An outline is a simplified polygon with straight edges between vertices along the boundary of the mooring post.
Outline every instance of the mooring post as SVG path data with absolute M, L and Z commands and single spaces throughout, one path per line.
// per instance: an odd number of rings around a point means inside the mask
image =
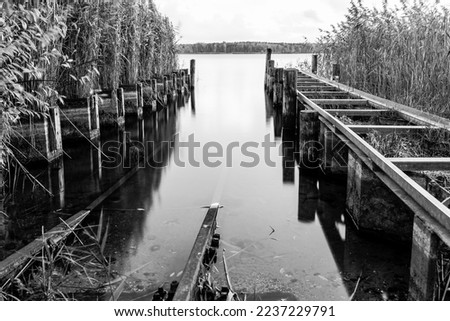
M 272 50 L 271 48 L 267 48 L 266 59 L 264 79 L 264 87 L 267 88 L 268 76 L 268 70 L 269 62 L 271 59 Z
M 117 122 L 119 126 L 120 126 L 124 125 L 125 121 L 125 104 L 124 93 L 123 88 L 118 88 L 117 91 Z
M 274 60 L 270 60 L 268 66 L 268 82 L 267 87 L 268 85 L 268 90 L 269 96 L 273 95 L 274 76 L 275 62 Z
M 318 55 L 317 54 L 313 54 L 312 57 L 312 73 L 317 74 L 318 59 Z
M 335 81 L 339 82 L 340 76 L 340 65 L 337 63 L 336 63 L 332 65 L 332 80 Z
M 99 106 L 99 98 L 97 94 L 94 94 L 90 96 L 89 101 L 90 123 L 90 135 L 91 141 L 100 137 L 100 127 Z
M 172 78 L 173 86 L 174 94 L 177 94 L 178 90 L 177 81 L 177 76 L 176 72 L 172 72 Z
M 430 226 L 416 215 L 414 221 L 411 252 L 410 274 L 409 287 L 409 295 L 410 299 L 420 301 L 429 300 L 433 300 L 435 286 L 437 273 L 436 272 L 436 261 L 438 254 L 439 239 Z
M 190 87 L 192 91 L 195 87 L 195 59 L 192 59 L 190 62 Z
M 168 95 L 168 84 L 167 77 L 165 76 L 163 76 L 163 91 L 164 95 Z
M 137 112 L 138 118 L 141 118 L 143 115 L 143 108 L 144 104 L 143 95 L 143 87 L 142 83 L 139 83 L 135 86 L 137 86 Z
M 299 145 L 299 163 L 301 168 L 310 169 L 319 169 L 321 165 L 321 160 L 320 153 L 321 149 L 319 141 L 320 124 L 318 112 L 313 110 L 300 110 L 299 115 L 299 133 L 298 137 Z
M 297 70 L 293 68 L 289 68 L 284 71 L 284 79 L 283 102 L 283 109 L 282 113 L 283 123 L 283 130 L 286 130 L 290 132 L 295 133 L 295 129 L 297 109 Z
M 282 107 L 283 95 L 283 75 L 284 69 L 282 68 L 275 68 L 274 84 L 273 91 L 273 106 L 274 108 L 278 108 Z

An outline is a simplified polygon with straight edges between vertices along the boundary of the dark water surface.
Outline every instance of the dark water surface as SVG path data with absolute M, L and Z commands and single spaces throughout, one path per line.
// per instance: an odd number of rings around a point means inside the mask
M 128 287 L 121 298 L 125 300 L 148 299 L 156 288 L 163 283 L 179 279 L 206 211 L 203 207 L 217 201 L 224 206 L 219 212 L 218 225 L 232 283 L 236 290 L 246 292 L 249 299 L 264 300 L 347 300 L 352 294 L 359 279 L 360 281 L 354 298 L 366 300 L 404 299 L 408 285 L 410 247 L 399 246 L 361 237 L 345 219 L 345 182 L 330 181 L 318 173 L 301 171 L 295 166 L 285 166 L 282 161 L 292 159 L 291 153 L 279 153 L 282 142 L 279 116 L 267 102 L 263 88 L 265 55 L 180 55 L 180 63 L 187 67 L 191 58 L 196 59 L 197 75 L 195 92 L 183 106 L 174 106 L 146 118 L 143 125 L 145 141 L 155 142 L 156 160 L 163 162 L 165 166 L 143 168 L 105 202 L 103 207 L 111 225 L 107 249 L 115 261 L 114 269 L 129 276 Z M 96 150 L 85 148 L 81 160 L 73 160 L 65 166 L 65 188 L 63 209 L 75 209 L 78 204 L 98 193 L 108 177 L 117 177 L 122 171 L 98 168 L 89 159 Z M 139 140 L 138 121 L 132 117 L 127 120 L 128 139 Z M 199 144 L 192 156 L 182 144 L 191 137 Z M 275 61 L 294 62 L 305 57 L 285 55 L 274 56 Z M 224 154 L 209 158 L 210 164 L 203 161 L 208 146 L 211 153 L 223 148 Z M 274 145 L 268 155 L 262 145 L 267 136 Z M 223 273 L 220 268 L 214 272 L 218 283 L 223 282 Z M 175 148 L 168 148 L 164 141 L 172 142 Z M 189 163 L 190 158 L 200 164 Z

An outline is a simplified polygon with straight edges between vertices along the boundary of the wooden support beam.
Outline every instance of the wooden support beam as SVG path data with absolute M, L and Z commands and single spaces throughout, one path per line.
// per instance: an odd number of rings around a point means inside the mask
M 364 106 L 368 105 L 368 101 L 364 99 L 311 99 L 314 103 L 319 104 L 338 105 L 347 105 L 360 106 Z
M 316 74 L 317 72 L 318 59 L 318 55 L 317 54 L 313 54 L 312 57 L 312 68 L 311 70 L 313 74 Z
M 192 91 L 195 87 L 195 59 L 191 59 L 190 64 L 190 88 Z
M 338 116 L 336 115 L 355 116 L 372 116 L 383 115 L 381 114 L 392 112 L 391 110 L 387 109 L 324 109 L 324 110 L 332 115 Z
M 428 126 L 410 126 L 398 125 L 400 126 L 394 125 L 348 125 L 348 128 L 358 134 L 364 134 L 369 132 L 373 130 L 380 132 L 384 134 L 394 133 L 402 133 L 412 131 L 418 131 L 430 129 L 430 127 Z
M 198 234 L 193 247 L 191 251 L 185 267 L 180 281 L 178 287 L 174 296 L 173 301 L 189 301 L 194 300 L 197 289 L 198 277 L 203 265 L 203 259 L 205 252 L 213 237 L 217 225 L 216 223 L 218 210 L 220 206 L 216 203 L 211 205 L 205 217 Z
M 404 171 L 450 171 L 450 157 L 444 158 L 434 158 L 422 157 L 420 158 L 386 158 L 390 161 L 400 169 Z
M 297 89 L 301 91 L 318 91 L 316 92 L 325 91 L 332 91 L 337 90 L 335 91 L 339 90 L 335 87 L 324 85 L 320 85 L 318 86 L 297 86 Z
M 352 96 L 352 94 L 348 92 L 344 91 L 340 91 L 336 90 L 337 91 L 331 90 L 333 91 L 329 91 L 309 92 L 304 92 L 304 95 L 308 97 L 312 95 L 347 95 L 345 94 Z

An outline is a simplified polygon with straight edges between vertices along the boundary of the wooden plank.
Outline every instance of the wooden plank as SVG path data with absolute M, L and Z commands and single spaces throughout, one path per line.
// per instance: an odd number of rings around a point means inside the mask
M 368 105 L 368 101 L 364 99 L 311 99 L 314 103 L 318 104 L 337 105 L 343 105 L 362 106 L 366 106 Z
M 172 301 L 189 301 L 193 298 L 197 286 L 198 276 L 203 264 L 203 258 L 205 251 L 209 245 L 216 228 L 216 221 L 218 210 L 220 205 L 217 203 L 211 205 L 206 214 L 188 259 L 176 292 Z
M 297 86 L 297 89 L 301 91 L 322 91 L 320 90 L 327 91 L 331 91 L 338 90 L 334 87 L 328 86 L 322 85 L 324 86 Z
M 323 109 L 332 115 L 339 116 L 337 115 L 354 116 L 376 116 L 381 115 L 387 113 L 392 113 L 392 110 L 386 109 Z
M 405 133 L 413 131 L 420 131 L 430 129 L 430 127 L 426 126 L 419 126 L 397 125 L 348 125 L 348 128 L 358 134 L 364 134 L 369 132 L 373 130 L 385 134 L 394 133 Z
M 11 276 L 12 276 L 15 270 L 19 268 L 28 262 L 32 258 L 42 250 L 44 239 L 54 244 L 58 243 L 74 230 L 91 211 L 86 210 L 82 210 L 65 221 L 65 223 L 61 223 L 44 234 L 43 237 L 38 238 L 9 256 L 4 260 L 0 262 L 0 280 L 5 280 Z
M 307 92 L 303 93 L 307 96 L 314 95 L 347 95 L 352 95 L 351 93 L 344 91 L 337 91 L 332 90 L 334 91 L 330 91 L 312 92 Z
M 369 157 L 376 166 L 398 185 L 402 191 L 407 196 L 408 200 L 403 199 L 407 202 L 417 204 L 430 219 L 429 221 L 435 220 L 442 227 L 436 227 L 435 231 L 441 231 L 450 230 L 450 209 L 445 206 L 425 190 L 406 174 L 376 150 L 354 131 L 349 130 L 347 126 L 311 101 L 299 91 L 298 94 L 303 103 L 308 105 L 331 123 L 348 139 L 368 157 Z
M 399 168 L 404 171 L 450 171 L 450 157 L 446 158 L 430 158 L 425 157 L 421 158 L 388 158 L 389 162 L 390 161 Z

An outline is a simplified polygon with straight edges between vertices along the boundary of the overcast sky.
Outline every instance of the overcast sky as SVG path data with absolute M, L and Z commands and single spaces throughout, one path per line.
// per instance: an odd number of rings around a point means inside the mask
M 310 41 L 314 41 L 320 34 L 319 29 L 329 29 L 330 25 L 335 24 L 343 20 L 351 0 L 154 0 L 159 10 L 171 20 L 173 24 L 178 30 L 180 43 L 235 41 L 301 42 L 306 38 Z M 362 0 L 369 6 L 381 6 L 382 0 Z M 450 0 L 441 0 L 441 4 L 450 5 Z M 389 3 L 398 4 L 398 0 L 388 0 Z M 434 3 L 436 0 L 427 0 Z

